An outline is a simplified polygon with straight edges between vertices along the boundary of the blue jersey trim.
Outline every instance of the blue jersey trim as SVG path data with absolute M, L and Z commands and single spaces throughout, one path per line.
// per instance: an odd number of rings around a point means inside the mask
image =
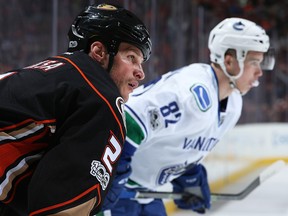
M 216 82 L 218 88 L 216 89 L 218 89 L 217 93 L 218 99 L 218 125 L 219 127 L 221 123 L 220 118 L 220 104 L 219 89 L 219 82 L 215 72 L 212 66 L 210 66 Z
M 148 131 L 146 127 L 143 122 L 133 109 L 126 104 L 125 103 L 125 107 L 128 108 L 131 113 L 133 113 L 133 116 L 135 116 L 141 124 L 144 129 L 146 133 L 146 137 L 148 133 Z

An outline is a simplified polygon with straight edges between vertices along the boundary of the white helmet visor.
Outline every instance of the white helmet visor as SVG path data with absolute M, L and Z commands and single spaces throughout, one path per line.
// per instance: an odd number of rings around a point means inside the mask
M 273 70 L 275 63 L 275 49 L 271 48 L 269 48 L 269 49 L 265 54 L 264 52 L 264 57 L 262 62 L 261 63 L 261 69 L 264 70 Z

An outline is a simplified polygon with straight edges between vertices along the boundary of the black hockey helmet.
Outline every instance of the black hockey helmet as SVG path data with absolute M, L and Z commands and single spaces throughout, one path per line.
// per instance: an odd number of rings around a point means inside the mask
M 69 45 L 68 52 L 80 50 L 88 53 L 91 43 L 97 40 L 101 41 L 106 47 L 111 58 L 117 54 L 120 42 L 126 42 L 135 46 L 141 50 L 143 54 L 144 61 L 148 60 L 151 54 L 152 45 L 149 34 L 143 22 L 132 13 L 124 8 L 108 4 L 100 4 L 89 6 L 77 16 L 70 28 L 68 35 L 69 41 Z

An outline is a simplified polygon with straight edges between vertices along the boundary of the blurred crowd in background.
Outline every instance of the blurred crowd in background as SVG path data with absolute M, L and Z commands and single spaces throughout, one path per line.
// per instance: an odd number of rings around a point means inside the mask
M 271 39 L 271 44 L 276 50 L 276 64 L 273 71 L 265 71 L 260 81 L 260 86 L 254 89 L 244 96 L 244 102 L 243 113 L 238 124 L 264 122 L 288 122 L 288 28 L 286 24 L 288 17 L 288 1 L 262 0 L 142 0 L 125 0 L 113 1 L 107 0 L 107 2 L 115 2 L 132 11 L 140 17 L 149 29 L 153 44 L 153 52 L 149 61 L 144 64 L 146 75 L 145 81 L 149 81 L 164 73 L 185 65 L 197 62 L 209 63 L 209 52 L 207 44 L 209 32 L 221 20 L 228 17 L 241 17 L 249 19 L 264 27 Z M 68 44 L 67 33 L 72 22 L 76 15 L 87 5 L 100 2 L 96 0 L 50 0 L 46 1 L 36 0 L 0 0 L 0 73 L 6 71 L 29 65 L 49 56 L 65 52 Z

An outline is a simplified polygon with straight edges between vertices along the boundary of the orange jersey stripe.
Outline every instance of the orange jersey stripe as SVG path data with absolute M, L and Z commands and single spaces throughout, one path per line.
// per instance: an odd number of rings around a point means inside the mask
M 14 163 L 17 159 L 30 152 L 33 151 L 45 148 L 48 144 L 46 143 L 32 143 L 37 140 L 38 140 L 46 135 L 49 129 L 47 127 L 42 133 L 38 134 L 37 135 L 24 140 L 20 142 L 11 142 L 0 145 L 0 153 L 1 151 L 0 157 L 0 161 L 1 165 L 0 170 L 0 176 L 2 176 L 7 167 Z
M 98 206 L 99 205 L 101 201 L 100 192 L 100 187 L 98 183 L 97 185 L 95 185 L 72 199 L 65 202 L 61 203 L 48 207 L 41 209 L 35 211 L 30 214 L 29 215 L 29 216 L 33 216 L 38 214 L 41 213 L 54 209 L 67 205 L 73 203 L 73 202 L 78 200 L 89 193 L 94 190 L 97 190 L 98 196 L 96 197 L 99 197 L 98 204 L 95 206 Z
M 42 124 L 51 124 L 56 122 L 56 120 L 55 119 L 47 120 L 38 121 L 31 119 L 27 119 L 23 121 L 16 124 L 10 125 L 6 127 L 0 128 L 0 131 L 3 131 L 13 129 L 21 126 L 31 122 L 31 123 Z
M 88 84 L 96 93 L 97 94 L 103 99 L 108 106 L 113 115 L 119 126 L 121 131 L 123 142 L 125 138 L 125 137 L 122 126 L 116 114 L 108 101 L 93 85 L 85 75 L 83 72 L 74 62 L 67 58 L 60 56 L 56 56 L 57 58 L 61 58 L 67 61 L 77 69 L 77 70 L 84 79 Z
M 15 183 L 14 188 L 13 186 L 13 191 L 10 197 L 7 201 L 2 201 L 2 202 L 7 204 L 11 202 L 13 199 L 15 195 L 17 186 L 23 179 L 29 176 L 34 172 L 32 171 L 29 172 L 19 178 Z

